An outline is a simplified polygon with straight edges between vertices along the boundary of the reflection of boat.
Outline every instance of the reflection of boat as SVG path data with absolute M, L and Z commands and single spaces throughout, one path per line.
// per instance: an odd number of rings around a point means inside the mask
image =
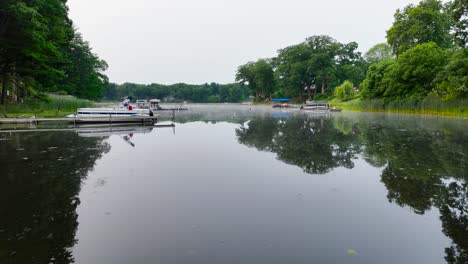
M 289 114 L 287 113 L 273 113 L 272 116 L 274 118 L 285 118 L 289 117 Z
M 141 133 L 146 134 L 146 133 L 150 133 L 153 129 L 154 128 L 150 126 L 126 127 L 117 127 L 107 126 L 105 127 L 82 127 L 78 128 L 77 132 L 80 137 L 108 137 L 112 135 L 125 135 Z

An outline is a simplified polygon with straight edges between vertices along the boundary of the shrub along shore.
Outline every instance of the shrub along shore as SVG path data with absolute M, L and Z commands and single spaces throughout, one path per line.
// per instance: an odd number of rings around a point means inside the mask
M 444 101 L 438 98 L 413 99 L 409 98 L 404 99 L 387 101 L 383 99 L 378 99 L 362 100 L 360 98 L 349 101 L 341 102 L 333 100 L 329 102 L 333 107 L 337 107 L 346 110 L 366 112 L 382 112 L 393 113 L 416 114 L 430 115 L 453 116 L 468 117 L 468 99 L 456 99 L 448 101 Z
M 31 98 L 26 99 L 23 103 L 0 105 L 0 118 L 10 117 L 64 117 L 75 112 L 78 108 L 87 107 L 92 107 L 96 103 L 89 100 L 81 99 L 71 96 L 52 95 L 48 95 L 46 100 L 43 100 Z

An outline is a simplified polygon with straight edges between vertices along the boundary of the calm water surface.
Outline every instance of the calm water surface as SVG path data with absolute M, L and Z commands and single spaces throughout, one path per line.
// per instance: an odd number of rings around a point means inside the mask
M 131 128 L 109 131 L 83 128 L 67 131 L 0 133 L 0 263 L 175 263 L 366 263 L 468 263 L 468 120 L 411 116 L 353 113 L 342 113 L 327 115 L 306 114 L 296 111 L 276 111 L 263 107 L 221 105 L 217 106 L 192 106 L 190 111 L 178 114 L 176 128 Z

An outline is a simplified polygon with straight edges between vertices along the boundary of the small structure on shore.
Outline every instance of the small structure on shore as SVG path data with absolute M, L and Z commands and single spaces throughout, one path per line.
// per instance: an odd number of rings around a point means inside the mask
M 274 103 L 273 108 L 287 108 L 291 107 L 290 103 L 291 99 L 289 98 L 275 98 L 271 99 L 271 102 Z

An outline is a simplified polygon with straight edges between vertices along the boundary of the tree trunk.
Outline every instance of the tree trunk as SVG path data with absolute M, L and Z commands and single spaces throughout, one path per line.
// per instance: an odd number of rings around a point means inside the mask
M 307 85 L 308 95 L 308 99 L 310 102 L 311 98 L 311 85 Z
M 18 74 L 15 74 L 15 84 L 16 98 L 16 102 L 19 103 L 21 102 L 21 82 L 19 77 Z
M 324 77 L 322 80 L 321 94 L 325 94 L 326 79 Z
M 8 73 L 4 73 L 2 83 L 2 89 L 1 102 L 0 102 L 3 106 L 5 103 L 5 101 L 7 90 L 9 79 Z

